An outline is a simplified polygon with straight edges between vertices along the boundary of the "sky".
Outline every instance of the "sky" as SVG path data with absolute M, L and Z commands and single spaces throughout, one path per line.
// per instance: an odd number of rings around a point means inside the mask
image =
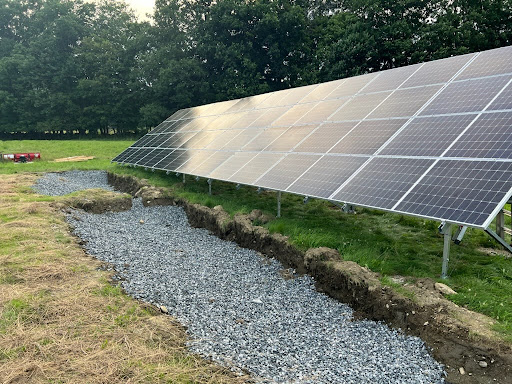
M 146 19 L 145 16 L 146 13 L 152 13 L 155 1 L 153 0 L 125 0 L 128 5 L 134 10 L 138 17 L 142 20 Z

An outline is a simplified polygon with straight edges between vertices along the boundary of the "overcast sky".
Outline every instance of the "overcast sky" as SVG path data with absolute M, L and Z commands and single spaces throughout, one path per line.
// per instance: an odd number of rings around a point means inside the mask
M 145 19 L 145 14 L 149 13 L 153 13 L 153 9 L 155 1 L 153 0 L 125 0 L 141 19 Z

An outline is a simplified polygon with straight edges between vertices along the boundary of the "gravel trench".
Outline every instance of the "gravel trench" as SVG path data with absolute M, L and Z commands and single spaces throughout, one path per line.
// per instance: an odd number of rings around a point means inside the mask
M 313 278 L 306 276 L 283 279 L 282 266 L 275 260 L 266 258 L 254 251 L 238 247 L 235 243 L 222 240 L 204 230 L 190 227 L 184 210 L 180 207 L 170 206 L 144 207 L 139 199 L 135 199 L 132 210 L 119 213 L 89 214 L 82 211 L 75 211 L 67 217 L 77 236 L 85 241 L 87 251 L 99 259 L 113 264 L 126 292 L 136 298 L 153 304 L 166 306 L 170 314 L 187 326 L 190 337 L 189 349 L 235 370 L 249 370 L 258 383 L 444 383 L 444 367 L 431 357 L 422 341 L 374 321 L 354 321 L 350 307 L 315 291 Z M 45 174 L 34 187 L 39 193 L 51 195 L 60 194 L 64 191 L 100 187 L 108 189 L 105 172 L 74 172 L 59 174 Z

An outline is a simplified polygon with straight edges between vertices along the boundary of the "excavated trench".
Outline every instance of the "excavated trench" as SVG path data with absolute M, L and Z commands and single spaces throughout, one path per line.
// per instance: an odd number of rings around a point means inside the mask
M 254 211 L 249 215 L 236 215 L 232 218 L 220 206 L 212 208 L 190 203 L 180 198 L 175 198 L 163 189 L 152 187 L 145 181 L 130 176 L 108 173 L 108 182 L 116 189 L 141 198 L 144 206 L 165 205 L 178 205 L 183 207 L 192 226 L 206 228 L 220 238 L 236 242 L 243 247 L 255 250 L 280 261 L 285 267 L 294 269 L 299 273 L 306 273 L 314 277 L 317 289 L 338 300 L 351 306 L 358 317 L 378 321 L 382 321 L 395 328 L 400 328 L 408 334 L 420 337 L 430 347 L 433 357 L 446 366 L 447 381 L 451 383 L 510 383 L 512 376 L 512 350 L 510 346 L 498 341 L 489 330 L 493 320 L 485 316 L 460 307 L 443 297 L 431 279 L 419 279 L 406 287 L 412 294 L 407 297 L 389 287 L 382 285 L 377 274 L 366 269 L 351 261 L 343 261 L 338 252 L 328 248 L 317 248 L 302 252 L 290 244 L 285 236 L 270 233 L 263 227 L 253 225 L 253 221 L 261 221 L 261 212 Z

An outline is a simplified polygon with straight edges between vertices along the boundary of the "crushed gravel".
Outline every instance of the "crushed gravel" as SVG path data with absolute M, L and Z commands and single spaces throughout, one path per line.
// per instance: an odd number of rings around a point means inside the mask
M 237 370 L 249 370 L 259 383 L 444 383 L 444 368 L 430 356 L 424 344 L 419 338 L 407 336 L 378 322 L 353 320 L 351 308 L 315 291 L 313 278 L 305 276 L 284 280 L 280 273 L 283 267 L 275 260 L 266 258 L 254 251 L 238 247 L 235 243 L 224 241 L 203 230 L 190 227 L 183 209 L 175 206 L 145 207 L 138 198 L 130 211 L 116 213 L 90 214 L 76 210 L 67 217 L 77 235 L 85 241 L 87 251 L 101 260 L 112 263 L 126 292 L 136 298 L 164 307 L 187 327 L 192 341 L 188 344 L 191 350 Z M 72 188 L 89 188 L 95 177 L 94 187 L 107 187 L 103 173 L 80 175 L 75 174 L 71 177 L 61 174 L 59 178 L 47 173 L 39 183 L 47 194 L 61 194 L 68 180 L 72 180 Z
M 33 187 L 34 190 L 39 193 L 45 195 L 62 196 L 74 192 L 86 189 L 100 188 L 112 191 L 114 190 L 107 182 L 107 171 L 66 171 L 68 172 L 54 173 L 47 173 L 42 177 L 38 179 Z

